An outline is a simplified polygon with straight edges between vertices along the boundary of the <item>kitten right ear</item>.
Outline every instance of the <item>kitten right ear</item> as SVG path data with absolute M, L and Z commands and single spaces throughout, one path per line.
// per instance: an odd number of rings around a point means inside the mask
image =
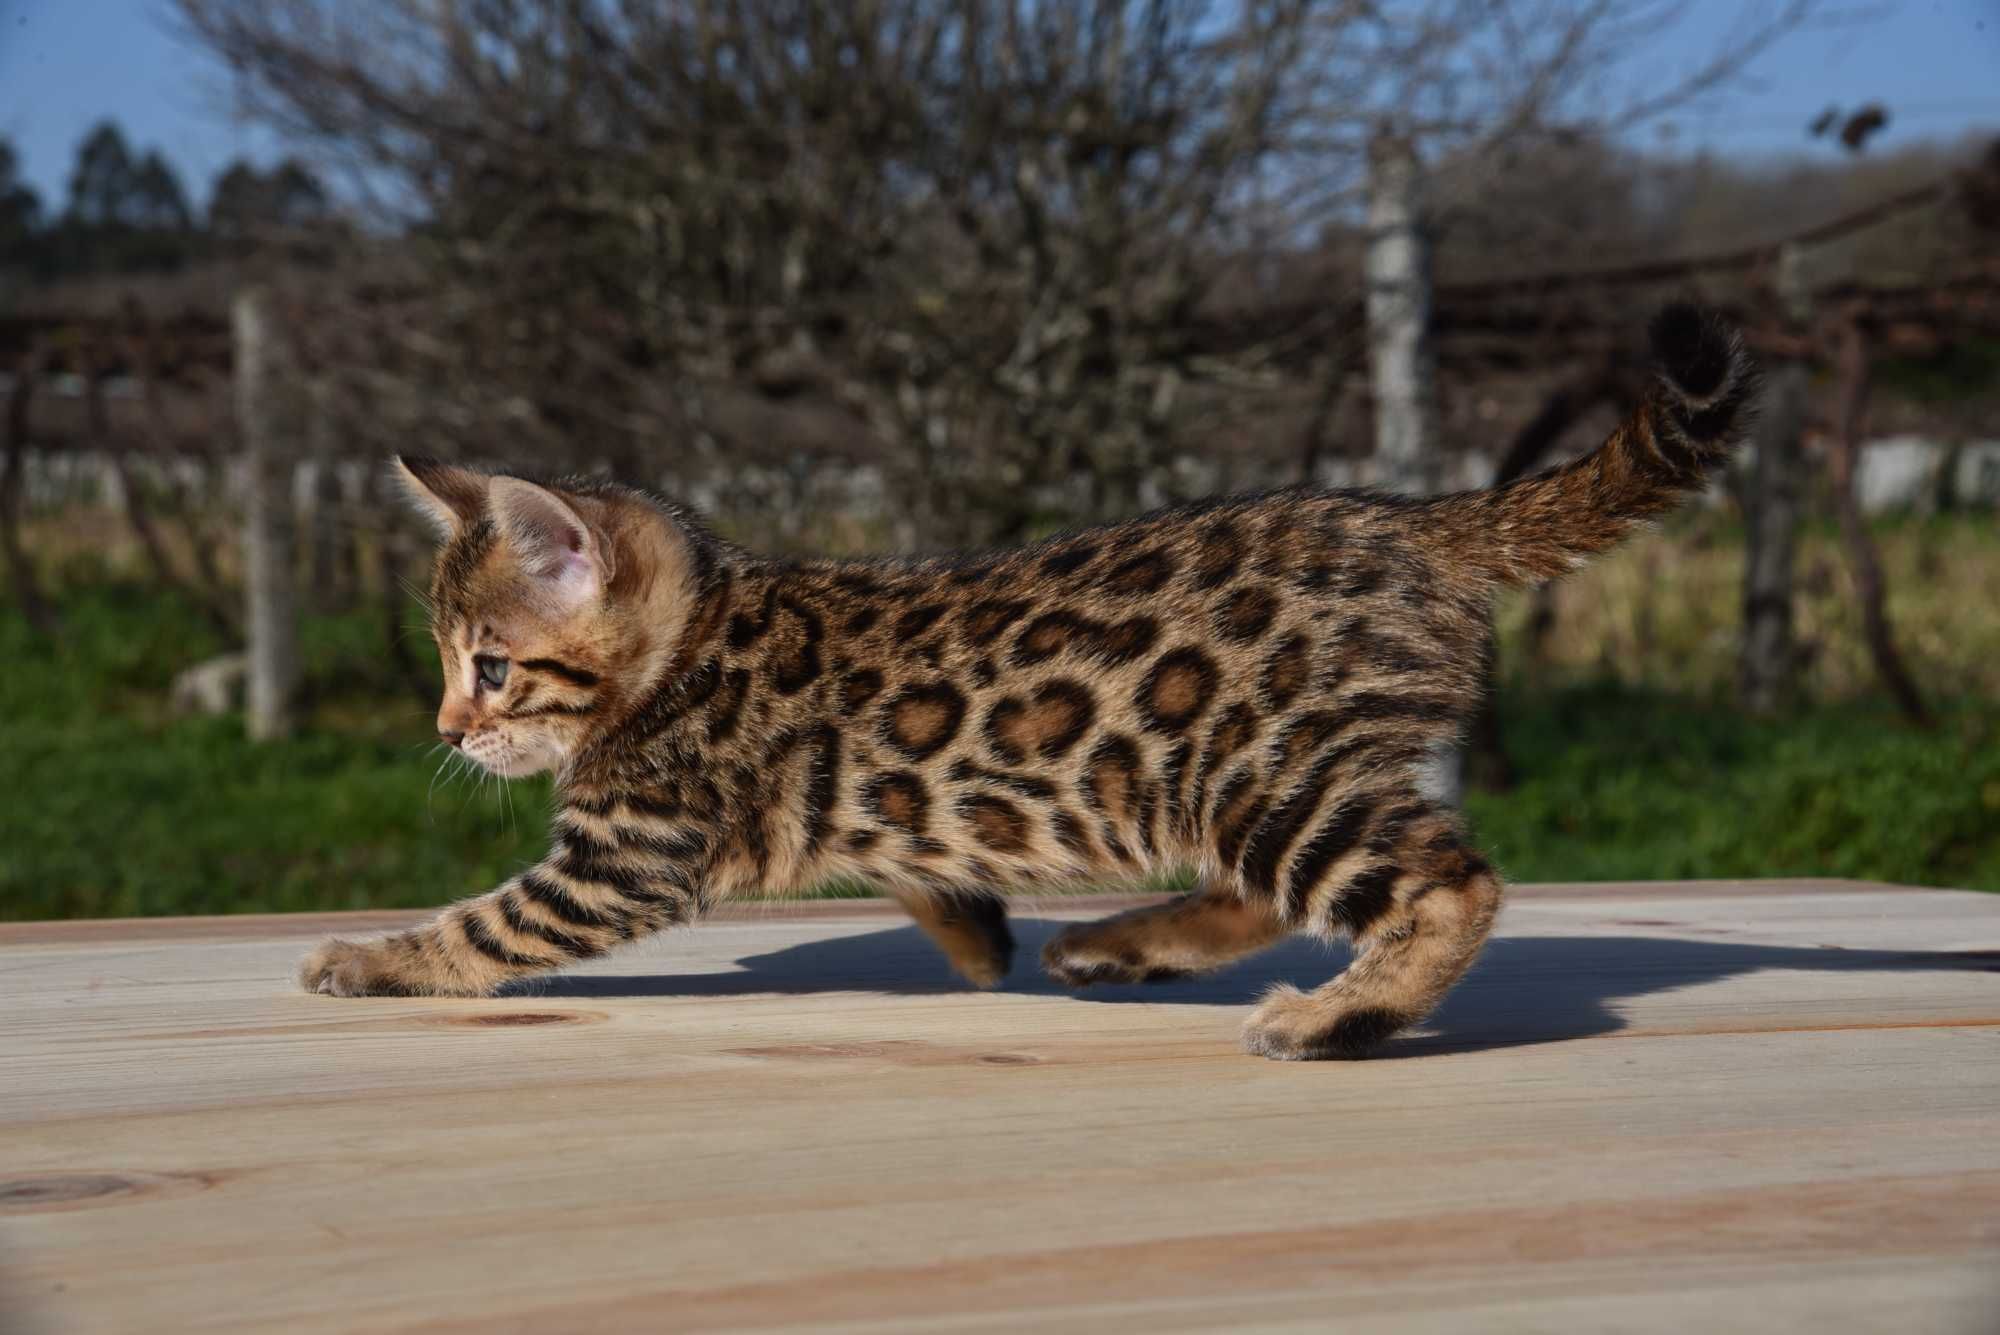
M 397 478 L 416 507 L 432 521 L 441 537 L 448 539 L 485 516 L 489 480 L 484 474 L 422 456 L 397 456 L 394 462 Z

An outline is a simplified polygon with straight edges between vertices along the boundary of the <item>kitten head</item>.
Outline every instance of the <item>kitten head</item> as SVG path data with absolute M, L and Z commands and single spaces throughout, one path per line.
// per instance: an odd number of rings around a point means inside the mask
M 440 737 L 492 772 L 510 778 L 559 768 L 575 755 L 619 693 L 619 681 L 642 673 L 659 631 L 677 630 L 658 608 L 640 607 L 657 591 L 656 566 L 671 559 L 661 512 L 622 498 L 407 457 L 396 460 L 399 479 L 442 537 L 430 594 L 431 628 L 441 654 L 445 692 L 436 722 Z M 660 533 L 650 542 L 642 531 L 649 521 Z

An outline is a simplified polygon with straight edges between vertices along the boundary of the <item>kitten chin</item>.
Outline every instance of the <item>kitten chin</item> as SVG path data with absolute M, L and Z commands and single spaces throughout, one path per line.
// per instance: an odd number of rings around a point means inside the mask
M 481 768 L 497 777 L 510 780 L 521 779 L 552 771 L 559 767 L 560 761 L 555 758 L 507 757 L 490 762 L 480 761 Z
M 519 779 L 560 769 L 565 759 L 561 752 L 551 747 L 520 746 L 501 744 L 476 750 L 467 748 L 465 755 L 484 771 L 504 779 Z

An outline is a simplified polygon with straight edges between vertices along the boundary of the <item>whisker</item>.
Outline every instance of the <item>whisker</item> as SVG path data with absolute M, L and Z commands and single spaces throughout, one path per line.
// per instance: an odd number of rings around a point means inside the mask
M 434 613 L 435 608 L 428 591 L 414 583 L 408 576 L 398 573 L 396 577 L 397 583 L 405 594 L 428 614 Z
M 427 819 L 435 826 L 434 799 L 435 792 L 439 779 L 455 752 L 450 751 L 443 742 L 433 744 L 433 750 L 445 750 L 446 754 L 440 760 L 427 789 L 426 804 Z

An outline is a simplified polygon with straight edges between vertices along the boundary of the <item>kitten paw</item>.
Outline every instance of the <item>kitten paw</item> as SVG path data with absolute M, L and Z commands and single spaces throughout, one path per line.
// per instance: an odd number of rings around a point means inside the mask
M 974 956 L 954 953 L 949 958 L 954 971 L 974 987 L 987 990 L 996 988 L 1004 981 L 1011 958 L 1011 949 L 1004 953 L 996 952 L 982 956 Z
M 1067 986 L 1081 988 L 1100 983 L 1148 983 L 1174 981 L 1192 976 L 1185 970 L 1149 964 L 1134 951 L 1109 944 L 1094 929 L 1097 924 L 1085 924 L 1064 929 L 1046 945 L 1042 953 L 1043 969 L 1051 978 Z
M 955 971 L 973 986 L 983 989 L 996 988 L 1004 979 L 1014 958 L 1016 943 L 1009 926 L 1004 902 L 994 896 L 982 896 L 964 900 L 951 906 L 939 923 L 940 932 L 936 937 Z
M 343 997 L 409 995 L 421 993 L 399 972 L 388 942 L 353 942 L 335 939 L 318 946 L 302 962 L 299 975 L 301 987 L 307 992 Z
M 1277 1060 L 1336 1060 L 1361 1058 L 1409 1022 L 1409 1018 L 1387 1009 L 1356 1004 L 1349 1000 L 1331 998 L 1282 985 L 1270 991 L 1246 1020 L 1242 1033 L 1243 1046 L 1249 1053 Z

